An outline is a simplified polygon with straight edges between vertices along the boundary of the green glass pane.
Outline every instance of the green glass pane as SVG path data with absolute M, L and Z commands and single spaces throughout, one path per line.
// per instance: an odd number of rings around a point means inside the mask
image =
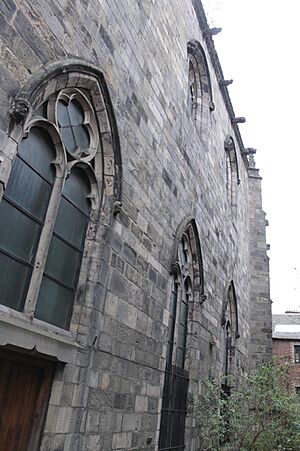
M 183 368 L 184 366 L 184 354 L 183 349 L 179 348 L 177 349 L 176 358 L 176 366 L 180 368 Z
M 71 172 L 70 177 L 66 180 L 64 188 L 63 195 L 79 208 L 80 210 L 89 215 L 90 209 L 90 202 L 87 197 L 90 192 L 90 183 L 85 171 L 78 167 L 74 167 Z
M 0 248 L 4 249 L 16 256 L 30 263 L 33 263 L 36 247 L 40 231 L 40 226 L 4 199 L 0 204 Z
M 174 290 L 173 289 L 171 299 L 170 312 L 170 316 L 173 318 L 175 318 L 176 314 L 177 300 L 178 291 L 177 289 L 177 285 L 175 285 Z
M 181 303 L 180 314 L 180 323 L 184 325 L 186 328 L 187 323 L 188 307 L 184 302 Z
M 64 144 L 67 151 L 72 154 L 76 151 L 77 147 L 74 137 L 73 132 L 71 127 L 66 127 L 60 129 L 62 140 Z
M 70 126 L 70 119 L 68 111 L 68 107 L 66 103 L 60 100 L 59 100 L 57 104 L 57 113 L 58 123 L 60 127 L 63 127 Z
M 184 242 L 185 241 L 181 240 L 178 247 L 178 255 L 180 266 L 182 267 L 186 264 L 187 260 L 186 252 L 184 248 Z
M 182 287 L 182 291 L 181 296 L 183 302 L 187 302 L 187 289 L 186 282 L 185 282 Z
M 79 125 L 84 123 L 84 113 L 82 108 L 80 104 L 77 100 L 73 100 L 69 103 L 68 108 L 68 109 L 70 120 L 71 125 L 74 126 Z
M 167 344 L 166 361 L 167 364 L 171 364 L 172 360 L 172 356 L 173 344 L 169 342 Z
M 43 128 L 33 127 L 30 131 L 28 137 L 23 139 L 18 146 L 18 154 L 32 167 L 47 180 L 50 182 L 53 182 L 55 177 L 55 172 L 53 167 L 49 164 L 55 160 L 56 153 L 54 145 L 50 136 Z
M 178 330 L 178 347 L 184 350 L 185 346 L 186 328 L 182 325 L 180 323 Z
M 68 328 L 73 306 L 74 294 L 72 291 L 65 288 L 56 283 L 44 276 L 42 280 L 40 291 L 35 310 L 35 317 L 39 319 L 65 329 Z
M 51 186 L 18 157 L 17 157 L 12 169 L 7 188 L 5 192 L 5 196 L 12 200 L 36 218 L 42 221 L 45 215 L 51 192 Z M 46 161 L 45 164 L 49 164 Z
M 81 253 L 75 250 L 68 245 L 57 237 L 53 235 L 51 241 L 45 268 L 45 273 L 50 276 L 54 278 L 64 284 L 74 288 L 77 281 L 78 270 L 81 260 Z
M 63 197 L 62 196 L 56 220 L 55 225 L 54 231 L 70 243 L 80 249 L 83 249 L 84 243 L 85 234 L 86 230 L 87 218 L 84 213 L 80 212 L 76 207 Z
M 78 126 L 73 127 L 73 131 L 77 147 L 78 147 L 83 150 L 88 148 L 90 143 L 89 136 L 88 132 L 85 126 L 80 125 Z
M 0 252 L 0 304 L 5 305 L 14 309 L 21 311 L 22 310 L 25 298 L 25 294 L 28 284 L 30 273 L 30 268 L 20 263 L 5 255 Z

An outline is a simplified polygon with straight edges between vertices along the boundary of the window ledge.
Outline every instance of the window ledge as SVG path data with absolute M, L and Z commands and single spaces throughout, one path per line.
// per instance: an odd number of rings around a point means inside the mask
M 35 319 L 31 320 L 22 313 L 14 311 L 4 306 L 0 306 L 0 346 L 4 346 L 8 345 L 17 347 L 28 350 L 36 349 L 39 353 L 57 358 L 59 361 L 67 363 L 75 363 L 76 355 L 78 350 L 84 348 L 76 342 L 71 332 L 63 330 L 42 321 Z

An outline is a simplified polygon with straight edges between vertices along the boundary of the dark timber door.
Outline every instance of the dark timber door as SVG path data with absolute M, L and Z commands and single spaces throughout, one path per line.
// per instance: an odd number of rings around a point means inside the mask
M 53 374 L 53 365 L 46 361 L 33 359 L 24 355 L 20 356 L 13 354 L 0 354 L 0 451 L 34 451 L 38 449 L 39 445 L 41 431 L 44 421 L 49 397 Z

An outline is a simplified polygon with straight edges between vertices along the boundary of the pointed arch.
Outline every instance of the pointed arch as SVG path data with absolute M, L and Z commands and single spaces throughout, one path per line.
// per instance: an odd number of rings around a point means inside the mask
M 188 95 L 190 112 L 193 119 L 204 138 L 209 137 L 210 121 L 210 114 L 215 108 L 213 101 L 212 88 L 209 71 L 207 60 L 203 48 L 199 42 L 194 40 L 189 41 L 187 46 L 189 66 L 189 97 Z
M 170 273 L 173 274 L 177 271 L 178 264 L 177 260 L 177 256 L 179 244 L 182 238 L 183 234 L 187 235 L 189 239 L 191 249 L 193 264 L 193 278 L 194 300 L 203 303 L 206 299 L 204 292 L 204 282 L 203 267 L 201 247 L 200 240 L 195 219 L 192 217 L 187 217 L 180 223 L 175 234 L 175 237 L 172 249 L 170 261 L 169 266 Z
M 100 130 L 100 134 L 103 151 L 104 189 L 109 197 L 113 196 L 115 201 L 121 201 L 122 193 L 122 163 L 119 138 L 115 116 L 107 85 L 103 74 L 97 67 L 83 60 L 67 58 L 54 63 L 50 63 L 45 66 L 38 72 L 29 77 L 28 81 L 22 87 L 14 100 L 10 113 L 13 120 L 11 133 L 13 137 L 19 140 L 23 132 L 24 127 L 34 111 L 47 99 L 54 93 L 63 89 L 74 88 L 78 88 L 89 92 Z
M 225 157 L 225 169 L 227 198 L 230 205 L 233 210 L 236 210 L 237 206 L 237 187 L 240 183 L 239 169 L 236 149 L 234 141 L 232 137 L 228 136 L 224 141 Z
M 222 313 L 221 326 L 223 327 L 226 323 L 226 321 L 230 321 L 231 336 L 237 339 L 240 337 L 239 329 L 238 314 L 238 308 L 235 288 L 233 280 L 226 286 L 225 298 L 223 304 Z
M 158 449 L 163 450 L 184 449 L 184 427 L 187 407 L 188 381 L 188 371 L 186 367 L 187 343 L 191 305 L 194 301 L 202 303 L 206 298 L 203 293 L 203 269 L 200 242 L 195 220 L 190 217 L 182 221 L 176 232 L 170 260 L 170 272 L 172 276 L 172 293 L 170 301 L 169 321 L 165 376 L 160 423 L 160 429 Z M 178 424 L 182 425 L 178 432 Z
M 10 246 L 4 236 L 0 244 L 0 259 L 7 263 L 7 274 L 0 277 L 0 286 L 7 295 L 3 304 L 26 315 L 32 319 L 49 323 L 63 329 L 69 329 L 71 323 L 78 320 L 75 313 L 76 300 L 83 291 L 92 263 L 92 246 L 93 238 L 100 224 L 105 227 L 112 221 L 115 200 L 121 201 L 121 187 L 122 165 L 118 133 L 112 105 L 103 75 L 98 68 L 79 60 L 67 59 L 46 66 L 36 74 L 31 76 L 15 98 L 10 112 L 11 118 L 10 135 L 15 144 L 11 174 L 5 187 L 0 207 L 6 213 L 1 216 L 0 227 L 16 229 L 17 217 L 27 225 L 22 228 L 20 241 L 28 243 L 31 252 L 12 241 Z M 20 287 L 18 297 L 10 287 L 14 285 L 9 283 L 17 273 Z M 47 196 L 42 193 L 47 190 Z
M 225 296 L 223 304 L 221 322 L 222 330 L 221 334 L 223 339 L 221 339 L 223 352 L 223 374 L 222 387 L 225 393 L 230 394 L 232 383 L 229 377 L 230 375 L 235 373 L 235 368 L 236 362 L 235 358 L 236 344 L 237 340 L 240 336 L 238 318 L 238 308 L 234 283 L 231 281 L 226 288 Z

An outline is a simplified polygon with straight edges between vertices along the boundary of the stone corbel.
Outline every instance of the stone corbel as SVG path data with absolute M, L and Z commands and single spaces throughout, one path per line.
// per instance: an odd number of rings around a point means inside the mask
M 212 334 L 210 337 L 209 344 L 211 348 L 215 347 L 216 345 L 216 340 L 214 336 Z
M 209 106 L 210 112 L 213 112 L 215 110 L 215 106 L 214 102 L 211 101 Z
M 19 97 L 15 99 L 13 103 L 9 112 L 10 116 L 19 124 L 24 123 L 25 120 L 29 112 L 30 108 L 30 103 L 24 98 Z
M 171 264 L 171 274 L 175 274 L 176 275 L 180 273 L 180 266 L 178 262 L 177 261 Z
M 234 149 L 234 144 L 232 139 L 230 138 L 232 137 L 227 137 L 224 142 L 224 147 L 226 151 L 230 151 Z
M 122 202 L 118 201 L 116 201 L 113 206 L 113 216 L 117 216 L 122 210 Z

